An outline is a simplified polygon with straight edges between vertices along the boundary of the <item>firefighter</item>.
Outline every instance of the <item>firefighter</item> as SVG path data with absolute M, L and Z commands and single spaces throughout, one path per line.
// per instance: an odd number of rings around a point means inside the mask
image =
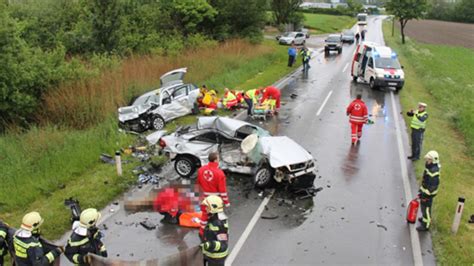
M 206 208 L 208 214 L 209 212 L 208 222 L 204 230 L 203 240 L 201 244 L 202 250 L 204 257 L 204 265 L 225 265 L 225 260 L 228 255 L 228 226 L 227 217 L 224 212 L 223 200 L 219 197 L 214 195 L 206 197 L 202 203 Z
M 367 108 L 365 104 L 362 100 L 362 95 L 358 93 L 355 100 L 351 102 L 347 108 L 346 113 L 349 117 L 349 120 L 351 124 L 351 139 L 352 145 L 355 145 L 360 139 L 362 135 L 362 128 L 364 124 L 368 121 L 368 112 Z
M 424 156 L 425 162 L 425 169 L 423 173 L 422 182 L 419 190 L 419 194 L 422 216 L 419 220 L 422 224 L 416 228 L 419 231 L 428 231 L 431 224 L 431 210 L 433 202 L 433 198 L 437 195 L 439 183 L 440 183 L 440 167 L 439 154 L 435 151 L 430 151 Z
M 48 265 L 53 263 L 56 258 L 60 256 L 63 251 L 62 247 L 57 247 L 49 251 L 47 251 L 40 241 L 40 227 L 44 221 L 38 212 L 30 212 L 23 217 L 21 227 L 15 234 L 13 238 L 13 244 L 15 259 L 15 264 L 18 266 L 35 265 Z
M 107 257 L 107 252 L 105 247 L 101 240 L 102 234 L 96 225 L 101 216 L 100 212 L 93 208 L 89 208 L 81 212 L 79 223 L 77 220 L 73 226 L 73 231 L 69 239 L 65 249 L 65 255 L 72 263 L 80 265 L 90 265 L 92 259 L 89 253 L 98 255 L 103 257 Z
M 4 256 L 7 255 L 8 251 L 8 225 L 4 223 L 0 220 L 0 265 L 3 265 L 4 260 Z
M 278 111 L 280 107 L 280 102 L 281 94 L 279 89 L 275 87 L 271 86 L 269 86 L 264 89 L 262 99 L 261 97 L 260 103 L 262 103 L 266 100 L 271 98 L 272 99 L 276 100 L 276 107 Z
M 252 115 L 252 111 L 253 105 L 258 103 L 258 95 L 260 95 L 260 88 L 256 89 L 252 89 L 245 92 L 243 96 L 244 96 L 244 99 L 248 107 L 247 111 L 247 115 L 249 116 Z
M 198 171 L 197 183 L 200 187 L 203 193 L 204 197 L 212 195 L 220 196 L 222 199 L 226 207 L 230 206 L 226 185 L 226 177 L 223 171 L 219 167 L 219 161 L 217 153 L 214 152 L 209 154 L 208 158 L 209 162 L 207 165 L 201 167 Z M 201 204 L 202 217 L 201 220 L 201 226 L 199 234 L 202 238 L 204 230 L 207 223 L 208 218 L 206 209 L 206 205 Z
M 228 109 L 231 110 L 236 108 L 238 104 L 238 101 L 236 96 L 227 88 L 225 88 L 224 91 L 223 105 Z
M 426 111 L 427 104 L 420 102 L 418 105 L 418 110 L 414 111 L 415 110 L 411 110 L 406 114 L 412 118 L 410 126 L 412 131 L 411 133 L 412 151 L 412 155 L 407 158 L 413 161 L 419 160 L 420 155 L 422 147 L 423 137 L 424 139 L 424 133 L 426 126 L 426 121 L 428 118 L 428 114 Z

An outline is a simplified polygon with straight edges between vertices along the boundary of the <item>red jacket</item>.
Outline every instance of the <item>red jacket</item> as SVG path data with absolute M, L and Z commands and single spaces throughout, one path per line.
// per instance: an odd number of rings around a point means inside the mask
M 197 184 L 199 184 L 202 190 L 205 197 L 212 195 L 217 195 L 221 197 L 225 205 L 227 206 L 230 204 L 229 201 L 226 186 L 226 177 L 223 171 L 218 167 L 218 163 L 210 162 L 206 165 L 201 167 L 198 171 Z
M 279 99 L 280 97 L 280 90 L 278 88 L 271 86 L 269 86 L 265 88 L 261 101 L 262 102 L 263 102 L 270 97 L 274 99 Z
M 346 113 L 348 115 L 350 115 L 350 121 L 351 123 L 362 124 L 366 123 L 368 119 L 368 112 L 367 108 L 365 104 L 362 100 L 356 99 L 355 100 L 351 102 L 347 108 Z

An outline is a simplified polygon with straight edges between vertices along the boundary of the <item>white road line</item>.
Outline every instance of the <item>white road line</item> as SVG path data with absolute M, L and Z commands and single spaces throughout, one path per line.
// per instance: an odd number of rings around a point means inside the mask
M 347 69 L 349 65 L 349 63 L 346 63 L 346 64 L 342 71 L 344 73 Z
M 333 91 L 331 90 L 328 94 L 323 103 L 317 112 L 316 116 L 319 116 L 321 113 L 324 107 L 332 94 Z
M 406 205 L 407 207 L 413 196 L 408 178 L 408 172 L 406 162 L 405 154 L 402 141 L 401 129 L 401 125 L 398 118 L 398 112 L 393 91 L 390 92 L 393 109 L 393 115 L 396 128 L 396 133 L 400 163 L 401 168 L 401 172 L 405 194 Z M 423 266 L 423 261 L 421 253 L 421 247 L 418 232 L 416 231 L 415 224 L 410 224 L 409 226 L 410 234 L 414 265 L 419 266 Z
M 272 190 L 270 194 L 264 199 L 257 210 L 247 226 L 235 245 L 230 254 L 226 260 L 225 265 L 227 266 L 231 266 L 233 262 L 237 256 L 246 240 L 256 224 L 265 207 L 266 206 L 273 195 L 274 190 Z

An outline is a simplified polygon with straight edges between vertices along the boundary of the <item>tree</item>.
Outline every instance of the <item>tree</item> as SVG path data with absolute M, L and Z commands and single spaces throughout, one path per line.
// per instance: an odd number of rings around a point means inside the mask
M 92 23 L 92 34 L 97 46 L 97 50 L 100 52 L 111 52 L 117 47 L 119 39 L 118 33 L 120 28 L 120 22 L 121 16 L 119 1 L 113 0 L 89 0 L 88 4 L 90 19 Z
M 405 27 L 409 20 L 422 18 L 428 10 L 428 5 L 426 0 L 389 0 L 385 5 L 386 9 L 395 16 L 395 18 L 399 21 L 400 25 L 401 32 L 402 38 L 402 43 L 405 44 L 405 35 L 404 31 Z
M 274 13 L 275 19 L 276 24 L 278 25 L 290 23 L 295 22 L 295 18 L 300 5 L 302 4 L 303 0 L 271 0 L 271 8 Z

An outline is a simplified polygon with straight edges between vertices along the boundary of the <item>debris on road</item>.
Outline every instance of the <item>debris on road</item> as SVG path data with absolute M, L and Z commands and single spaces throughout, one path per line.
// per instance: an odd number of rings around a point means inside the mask
M 269 214 L 262 214 L 261 217 L 263 219 L 273 220 L 279 218 L 279 215 L 273 214 L 275 215 Z
M 139 224 L 143 226 L 145 229 L 150 230 L 154 230 L 156 227 L 157 226 L 151 223 L 147 220 L 140 222 Z
M 388 231 L 387 227 L 381 224 L 377 223 L 377 227 L 382 228 L 386 231 Z
M 155 174 L 140 174 L 138 177 L 138 183 L 141 184 L 141 185 L 150 183 L 156 185 L 154 184 L 159 184 L 159 181 L 163 178 Z
M 290 96 L 290 98 L 294 99 L 297 98 L 298 95 L 294 93 L 293 92 Z

